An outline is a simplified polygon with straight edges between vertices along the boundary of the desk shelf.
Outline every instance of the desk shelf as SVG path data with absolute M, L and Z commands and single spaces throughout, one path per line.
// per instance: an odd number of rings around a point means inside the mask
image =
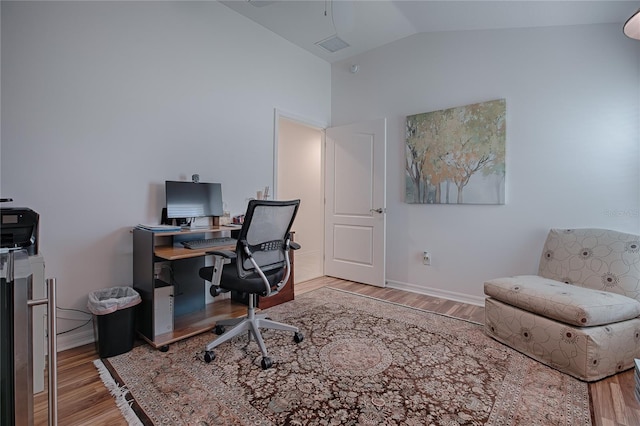
M 170 245 L 163 245 L 161 246 L 156 246 L 154 250 L 155 256 L 164 260 L 174 260 L 185 259 L 194 257 L 205 256 L 207 251 L 213 251 L 226 250 L 235 251 L 235 246 L 233 245 L 202 249 L 188 249 L 180 246 Z
M 153 340 L 148 339 L 146 336 L 142 335 L 143 339 L 147 341 L 152 347 L 160 348 L 184 339 L 209 331 L 213 329 L 217 321 L 224 319 L 241 317 L 246 314 L 246 306 L 230 299 L 224 299 L 206 305 L 205 311 L 197 311 L 174 318 L 174 331 L 156 335 Z

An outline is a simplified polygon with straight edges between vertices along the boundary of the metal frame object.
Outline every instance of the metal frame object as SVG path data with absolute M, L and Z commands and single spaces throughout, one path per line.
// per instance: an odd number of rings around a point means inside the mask
M 2 290 L 7 296 L 7 303 L 11 304 L 12 317 L 7 319 L 12 325 L 12 340 L 11 344 L 13 348 L 11 372 L 13 376 L 12 394 L 14 425 L 19 426 L 31 426 L 34 422 L 33 387 L 33 368 L 32 307 L 47 304 L 48 326 L 48 356 L 49 360 L 48 373 L 48 425 L 57 426 L 57 360 L 56 317 L 55 309 L 56 303 L 56 284 L 55 279 L 47 279 L 47 298 L 43 299 L 31 300 L 32 294 L 32 274 L 26 250 L 15 250 L 1 253 L 6 264 L 6 269 L 2 275 L 6 280 L 6 285 L 11 287 Z

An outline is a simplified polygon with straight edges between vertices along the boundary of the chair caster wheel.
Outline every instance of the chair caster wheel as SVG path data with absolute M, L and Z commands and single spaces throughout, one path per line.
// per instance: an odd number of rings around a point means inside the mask
M 204 357 L 204 361 L 207 363 L 209 363 L 214 360 L 216 356 L 214 352 L 212 351 L 205 351 Z
M 167 352 L 169 349 L 169 345 L 164 345 L 159 348 L 159 350 L 162 352 Z
M 298 332 L 297 331 L 294 335 L 294 341 L 297 343 L 299 343 L 303 341 L 304 339 L 304 337 L 302 333 Z
M 220 325 L 216 325 L 214 329 L 215 334 L 220 335 L 221 335 L 226 331 L 224 326 Z
M 263 370 L 269 369 L 273 364 L 272 365 L 272 360 L 268 357 L 263 357 L 261 364 Z

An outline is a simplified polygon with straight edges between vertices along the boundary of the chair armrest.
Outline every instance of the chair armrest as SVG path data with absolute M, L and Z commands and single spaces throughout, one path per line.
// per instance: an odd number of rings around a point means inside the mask
M 219 256 L 228 259 L 232 259 L 230 260 L 236 259 L 237 255 L 236 256 L 236 252 L 227 250 L 220 250 L 218 251 L 209 251 L 204 253 L 207 255 Z
M 289 243 L 290 249 L 297 250 L 301 248 L 301 245 L 295 242 L 291 242 Z

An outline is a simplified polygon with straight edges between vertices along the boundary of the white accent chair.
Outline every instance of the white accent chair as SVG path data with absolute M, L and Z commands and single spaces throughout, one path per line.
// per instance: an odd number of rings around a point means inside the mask
M 544 364 L 584 381 L 595 381 L 633 367 L 634 359 L 640 357 L 640 236 L 603 229 L 551 229 L 546 240 L 540 261 L 538 274 L 495 279 L 485 282 L 485 330 L 486 334 Z

